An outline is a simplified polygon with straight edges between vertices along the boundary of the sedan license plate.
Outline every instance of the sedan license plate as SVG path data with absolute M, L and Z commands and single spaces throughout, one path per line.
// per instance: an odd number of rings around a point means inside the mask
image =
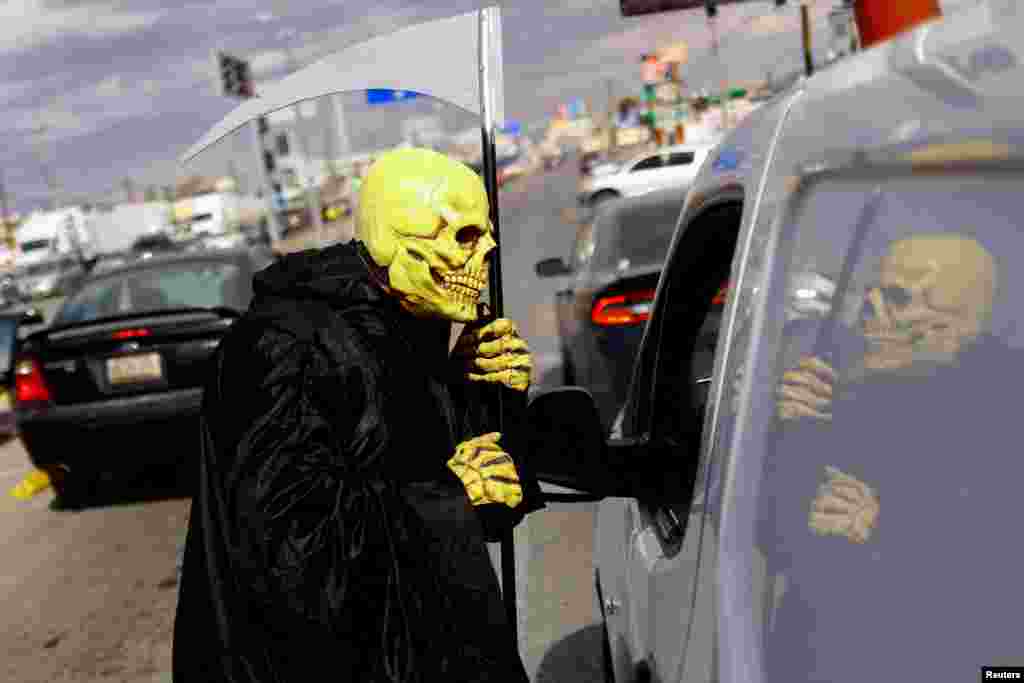
M 109 382 L 113 385 L 152 381 L 162 379 L 163 373 L 159 353 L 149 353 L 111 358 L 107 359 L 107 373 Z

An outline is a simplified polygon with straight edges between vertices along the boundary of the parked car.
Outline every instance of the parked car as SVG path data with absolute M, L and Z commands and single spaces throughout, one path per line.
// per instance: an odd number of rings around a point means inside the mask
M 136 253 L 143 253 L 148 254 L 179 251 L 180 247 L 167 233 L 155 233 L 141 236 L 134 241 L 131 246 L 131 250 Z
M 1018 504 L 1024 461 L 1017 456 L 1020 388 L 1024 369 L 1024 308 L 1019 298 L 1024 262 L 1024 221 L 1016 202 L 1024 177 L 1024 25 L 1015 4 L 980 3 L 834 65 L 762 107 L 730 133 L 691 187 L 656 293 L 621 416 L 607 441 L 592 396 L 575 386 L 538 392 L 529 404 L 530 451 L 542 480 L 575 489 L 587 500 L 600 499 L 595 540 L 595 583 L 605 628 L 605 663 L 608 680 L 704 683 L 900 680 L 969 680 L 985 668 L 1024 664 L 1018 620 L 1022 609 Z M 727 275 L 733 281 L 713 351 L 712 381 L 706 397 L 696 386 L 704 372 L 703 337 L 716 281 Z M 808 272 L 833 282 L 827 305 L 790 317 Z
M 259 249 L 228 249 L 151 256 L 98 272 L 64 301 L 48 327 L 25 337 L 15 359 L 15 415 L 23 443 L 34 466 L 51 474 L 59 506 L 76 507 L 88 502 L 101 479 L 117 474 L 136 474 L 153 465 L 178 465 L 195 454 L 201 387 L 208 371 L 207 362 L 220 339 L 250 300 L 252 274 L 274 261 L 270 251 Z
M 63 295 L 77 286 L 88 275 L 89 262 L 83 261 L 73 255 L 65 255 L 58 258 L 38 262 L 16 267 L 13 276 L 22 300 L 26 301 L 50 298 Z
M 13 358 L 19 343 L 18 337 L 19 329 L 24 325 L 32 325 L 42 322 L 42 316 L 34 309 L 24 309 L 12 310 L 8 309 L 0 313 L 0 435 L 9 437 L 16 434 L 16 424 L 13 409 Z
M 0 276 L 0 308 L 6 308 L 18 305 L 24 302 L 25 300 L 18 287 L 13 273 L 5 273 Z
M 661 190 L 644 196 L 604 204 L 592 221 L 581 226 L 568 259 L 555 257 L 539 262 L 535 269 L 540 277 L 566 276 L 570 278 L 568 287 L 555 295 L 564 384 L 585 387 L 596 400 L 604 426 L 609 427 L 628 390 L 631 370 L 653 299 L 656 285 L 686 193 L 678 190 Z
M 675 188 L 684 190 L 689 187 L 702 163 L 713 148 L 714 144 L 685 144 L 666 147 L 657 151 L 641 155 L 620 166 L 611 167 L 598 174 L 592 169 L 590 174 L 581 180 L 577 201 L 584 206 L 593 206 L 612 199 L 637 196 L 659 189 Z

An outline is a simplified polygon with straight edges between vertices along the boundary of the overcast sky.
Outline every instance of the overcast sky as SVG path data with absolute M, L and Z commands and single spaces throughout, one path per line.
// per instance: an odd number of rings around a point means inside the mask
M 237 104 L 215 92 L 211 52 L 220 48 L 252 60 L 258 81 L 272 81 L 287 73 L 286 44 L 294 45 L 297 61 L 307 63 L 353 43 L 415 23 L 498 4 L 502 5 L 507 114 L 526 123 L 548 117 L 561 103 L 578 96 L 604 102 L 609 78 L 618 96 L 639 93 L 639 55 L 681 39 L 690 46 L 690 62 L 683 74 L 692 87 L 712 86 L 717 72 L 709 51 L 709 35 L 702 10 L 629 18 L 619 16 L 618 0 L 330 0 L 277 1 L 223 0 L 185 5 L 167 0 L 8 0 L 1 5 L 0 118 L 5 124 L 0 168 L 13 206 L 23 211 L 43 202 L 47 196 L 39 159 L 50 159 L 63 189 L 72 193 L 100 193 L 116 188 L 126 176 L 144 183 L 170 183 L 176 175 L 174 159 Z M 731 80 L 762 78 L 767 69 L 794 70 L 801 64 L 798 4 L 792 0 L 781 12 L 782 23 L 763 19 L 774 12 L 772 2 L 758 1 L 720 8 L 722 51 Z M 827 13 L 839 0 L 814 1 L 815 53 L 820 58 L 828 48 Z M 46 134 L 32 132 L 45 124 Z M 281 35 L 290 28 L 294 37 Z

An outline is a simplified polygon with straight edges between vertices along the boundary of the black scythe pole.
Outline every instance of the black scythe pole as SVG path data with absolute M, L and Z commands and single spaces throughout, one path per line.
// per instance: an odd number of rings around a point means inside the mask
M 500 254 L 501 250 L 499 199 L 497 176 L 493 93 L 491 89 L 490 58 L 491 47 L 487 27 L 487 9 L 479 12 L 479 63 L 482 122 L 482 171 L 489 203 L 494 238 L 497 244 L 491 255 L 489 266 L 489 298 L 492 316 L 496 319 L 504 316 L 501 262 Z M 513 530 L 509 530 L 503 533 L 500 540 L 501 580 L 502 594 L 515 645 L 518 649 L 515 552 Z M 497 431 L 503 431 L 503 408 L 500 387 L 493 392 L 496 406 Z

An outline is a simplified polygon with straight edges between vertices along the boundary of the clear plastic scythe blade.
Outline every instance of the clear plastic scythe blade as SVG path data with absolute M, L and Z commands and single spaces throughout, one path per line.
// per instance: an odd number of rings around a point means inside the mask
M 214 126 L 179 159 L 184 165 L 205 149 L 257 118 L 300 102 L 332 94 L 373 89 L 417 92 L 449 103 L 478 116 L 483 115 L 480 69 L 486 66 L 487 79 L 483 87 L 489 90 L 492 120 L 500 125 L 504 120 L 502 53 L 499 7 L 491 7 L 473 12 L 411 26 L 336 52 L 272 84 L 260 86 L 258 96 L 245 101 Z M 486 47 L 485 53 L 480 50 L 481 40 Z

